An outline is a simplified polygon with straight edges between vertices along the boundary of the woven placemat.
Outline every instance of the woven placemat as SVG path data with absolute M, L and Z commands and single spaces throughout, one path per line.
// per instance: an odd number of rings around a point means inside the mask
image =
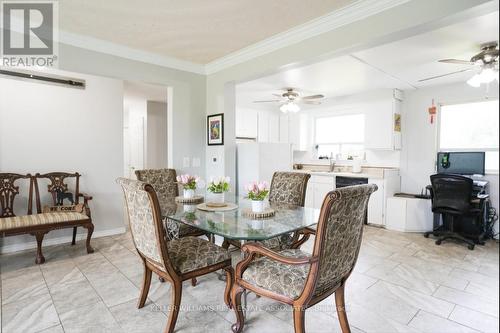
M 215 212 L 219 212 L 235 210 L 239 206 L 233 203 L 225 203 L 225 205 L 224 206 L 220 205 L 211 206 L 210 203 L 202 203 L 197 205 L 197 208 L 201 210 Z
M 178 203 L 186 203 L 195 204 L 202 203 L 204 199 L 203 196 L 195 196 L 191 198 L 184 198 L 183 196 L 179 196 L 175 198 L 175 201 Z
M 260 219 L 269 218 L 275 216 L 275 210 L 271 208 L 267 208 L 262 212 L 254 212 L 250 209 L 244 209 L 242 212 L 244 216 L 254 219 Z

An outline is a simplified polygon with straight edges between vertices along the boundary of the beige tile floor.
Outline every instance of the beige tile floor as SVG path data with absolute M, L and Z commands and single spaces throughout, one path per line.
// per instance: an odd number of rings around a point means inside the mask
M 418 234 L 405 234 L 367 227 L 360 256 L 356 268 L 347 285 L 348 314 L 353 332 L 413 332 L 431 333 L 466 332 L 499 332 L 499 247 L 497 242 L 491 241 L 471 252 L 461 245 L 452 243 L 435 246 L 433 241 Z M 142 268 L 129 235 L 125 235 L 106 237 L 92 241 L 96 251 L 92 256 L 85 254 L 83 243 L 46 247 L 45 252 L 47 262 L 43 265 L 34 265 L 34 251 L 30 251 L 0 256 L 1 296 L 1 332 L 162 332 L 167 320 L 165 311 L 169 303 L 169 285 L 154 279 L 146 308 L 139 310 L 135 308 L 142 276 Z M 224 306 L 223 297 L 224 283 L 218 280 L 215 273 L 199 279 L 197 287 L 185 284 L 181 311 L 177 325 L 177 332 L 229 332 L 235 315 Z M 291 309 L 267 299 L 250 295 L 248 299 L 249 310 L 245 332 L 256 333 L 293 332 Z M 306 332 L 340 332 L 332 297 L 307 311 L 306 319 Z M 313 244 L 310 240 L 303 249 L 310 250 Z

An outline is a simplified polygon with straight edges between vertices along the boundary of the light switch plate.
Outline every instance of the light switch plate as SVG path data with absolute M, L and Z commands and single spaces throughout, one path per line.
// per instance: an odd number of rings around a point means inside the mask
M 185 168 L 189 168 L 190 166 L 190 158 L 188 157 L 184 157 L 183 160 L 183 167 Z

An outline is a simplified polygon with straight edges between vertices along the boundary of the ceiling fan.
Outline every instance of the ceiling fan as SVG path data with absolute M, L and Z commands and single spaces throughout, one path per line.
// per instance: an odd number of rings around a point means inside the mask
M 478 71 L 472 78 L 467 81 L 468 84 L 474 87 L 479 87 L 484 83 L 490 83 L 495 80 L 498 82 L 499 78 L 498 57 L 499 57 L 498 42 L 489 42 L 481 45 L 481 52 L 475 55 L 469 60 L 447 59 L 439 60 L 439 62 L 444 63 L 466 65 L 470 65 L 472 67 L 449 73 L 419 80 L 419 82 L 423 82 L 447 76 L 474 70 Z
M 280 103 L 280 110 L 284 113 L 290 112 L 295 113 L 300 111 L 300 107 L 298 103 L 314 105 L 320 105 L 321 101 L 318 100 L 324 98 L 324 95 L 319 94 L 306 96 L 302 96 L 293 88 L 285 88 L 283 94 L 272 94 L 279 99 L 265 100 L 257 100 L 252 103 Z

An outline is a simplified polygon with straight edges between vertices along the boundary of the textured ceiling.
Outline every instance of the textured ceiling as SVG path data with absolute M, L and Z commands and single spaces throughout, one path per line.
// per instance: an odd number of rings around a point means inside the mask
M 143 1 L 125 0 L 65 0 L 59 2 L 60 28 L 65 31 L 100 39 L 144 51 L 202 64 L 208 63 L 216 59 L 338 9 L 357 1 L 354 0 L 250 0 L 147 0 Z

